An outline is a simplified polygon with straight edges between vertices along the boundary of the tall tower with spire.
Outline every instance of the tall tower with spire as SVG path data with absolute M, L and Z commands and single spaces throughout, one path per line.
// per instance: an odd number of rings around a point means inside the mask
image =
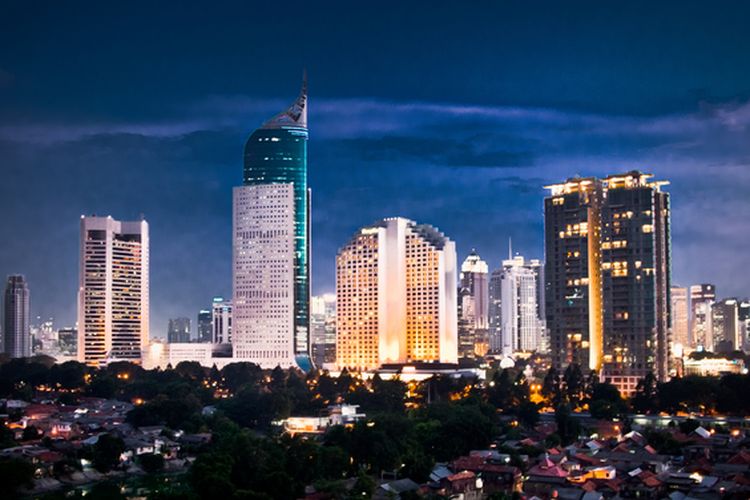
M 244 155 L 243 186 L 234 188 L 233 219 L 233 347 L 235 357 L 248 360 L 267 368 L 296 366 L 306 370 L 311 368 L 309 322 L 310 282 L 310 193 L 307 183 L 307 81 L 305 75 L 299 96 L 290 107 L 273 117 L 252 133 L 245 144 Z

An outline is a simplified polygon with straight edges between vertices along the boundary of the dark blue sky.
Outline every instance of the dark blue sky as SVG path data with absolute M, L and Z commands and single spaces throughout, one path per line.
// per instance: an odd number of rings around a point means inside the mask
M 5 2 L 0 20 L 0 274 L 25 273 L 31 285 L 33 314 L 55 317 L 60 325 L 75 322 L 79 215 L 94 213 L 129 219 L 144 213 L 151 226 L 151 334 L 163 335 L 168 317 L 196 314 L 215 295 L 231 295 L 231 187 L 241 182 L 243 141 L 253 129 L 295 99 L 303 67 L 308 68 L 310 89 L 309 181 L 313 191 L 313 287 L 316 294 L 334 289 L 334 253 L 359 227 L 386 216 L 400 215 L 435 225 L 457 242 L 460 260 L 474 247 L 495 268 L 506 253 L 508 236 L 517 250 L 530 257 L 542 257 L 542 185 L 576 175 L 598 175 L 638 168 L 670 180 L 673 199 L 673 278 L 676 283 L 716 282 L 720 296 L 749 296 L 750 188 L 750 6 L 745 2 L 466 2 L 213 2 L 204 5 L 172 2 Z

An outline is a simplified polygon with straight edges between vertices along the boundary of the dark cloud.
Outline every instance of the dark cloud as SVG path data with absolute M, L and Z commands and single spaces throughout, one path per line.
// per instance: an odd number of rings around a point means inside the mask
M 415 161 L 429 164 L 456 167 L 489 167 L 493 168 L 516 167 L 523 167 L 533 165 L 533 155 L 527 151 L 520 151 L 494 150 L 485 145 L 470 140 L 462 141 L 440 136 L 429 137 L 399 136 L 392 135 L 378 138 L 370 138 L 350 139 L 341 141 L 341 146 L 349 150 L 349 155 L 366 161 L 387 162 Z

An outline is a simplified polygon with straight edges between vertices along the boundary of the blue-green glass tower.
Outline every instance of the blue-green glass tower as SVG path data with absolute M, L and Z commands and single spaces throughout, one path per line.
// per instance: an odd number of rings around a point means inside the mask
M 307 117 L 307 84 L 305 76 L 299 97 L 288 109 L 273 117 L 252 133 L 245 144 L 243 181 L 244 185 L 256 185 L 280 183 L 292 183 L 294 187 L 294 201 L 295 213 L 294 217 L 295 237 L 294 276 L 294 352 L 297 364 L 304 371 L 312 368 L 310 351 L 309 320 L 310 286 L 309 273 L 310 265 L 310 194 L 307 183 L 307 142 L 308 138 Z

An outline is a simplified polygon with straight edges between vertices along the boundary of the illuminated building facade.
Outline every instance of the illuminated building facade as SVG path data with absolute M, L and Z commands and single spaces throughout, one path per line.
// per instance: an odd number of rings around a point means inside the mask
M 326 295 L 312 297 L 311 304 L 311 321 L 312 353 L 314 365 L 321 367 L 325 364 L 331 364 L 335 362 L 336 324 L 336 296 L 333 294 L 324 294 Z
M 489 282 L 489 330 L 488 334 L 489 348 L 489 352 L 497 354 L 503 352 L 502 331 L 502 278 L 503 268 L 492 271 Z
M 545 199 L 546 311 L 554 363 L 560 368 L 574 362 L 595 370 L 629 393 L 639 378 L 652 371 L 659 380 L 667 380 L 670 363 L 670 258 L 669 195 L 660 189 L 666 182 L 651 181 L 651 175 L 635 171 L 605 178 L 575 178 L 548 188 L 552 194 Z
M 739 314 L 739 301 L 733 298 L 729 298 L 714 303 L 712 307 L 712 325 L 713 333 L 714 351 L 724 353 L 742 349 Z
M 141 353 L 149 338 L 149 234 L 147 221 L 121 222 L 109 217 L 81 216 L 81 247 L 78 310 L 78 360 L 94 367 L 113 360 L 140 362 Z
M 459 356 L 464 357 L 484 356 L 489 348 L 488 342 L 489 318 L 489 284 L 488 279 L 489 275 L 487 263 L 480 258 L 474 250 L 462 263 L 458 296 L 458 332 Z
M 541 264 L 538 260 L 526 261 L 521 255 L 502 261 L 501 285 L 501 315 L 502 355 L 509 356 L 517 352 L 533 352 L 541 349 L 544 330 L 544 322 L 540 319 L 538 302 L 539 296 L 539 288 L 538 281 Z
M 690 340 L 689 317 L 689 298 L 688 287 L 671 287 L 671 325 L 673 346 L 678 350 L 689 348 L 692 344 Z
M 307 90 L 305 82 L 298 98 L 290 108 L 272 118 L 251 134 L 245 144 L 243 186 L 234 189 L 233 250 L 233 347 L 235 356 L 268 368 L 297 366 L 305 370 L 312 368 L 310 356 L 309 307 L 310 292 L 309 273 L 309 253 L 310 195 L 307 184 Z
M 3 330 L 4 340 L 3 350 L 10 358 L 17 358 L 30 357 L 32 353 L 32 337 L 30 327 L 30 294 L 28 285 L 23 275 L 10 275 L 7 280 L 4 296 Z
M 403 218 L 390 218 L 361 229 L 338 253 L 336 263 L 337 332 L 336 351 L 336 363 L 338 367 L 358 370 L 374 370 L 385 364 L 400 364 L 414 362 L 457 363 L 457 277 L 455 244 L 432 226 L 419 224 Z
M 214 297 L 212 303 L 211 325 L 212 331 L 212 342 L 215 344 L 232 344 L 232 330 L 233 312 L 232 303 L 221 297 Z
M 197 322 L 197 342 L 212 342 L 213 333 L 212 328 L 212 311 L 205 309 L 198 311 Z
M 712 308 L 716 298 L 716 287 L 712 284 L 700 284 L 690 286 L 691 327 L 693 347 L 700 347 L 709 351 L 713 350 L 714 344 L 713 337 L 712 312 Z

